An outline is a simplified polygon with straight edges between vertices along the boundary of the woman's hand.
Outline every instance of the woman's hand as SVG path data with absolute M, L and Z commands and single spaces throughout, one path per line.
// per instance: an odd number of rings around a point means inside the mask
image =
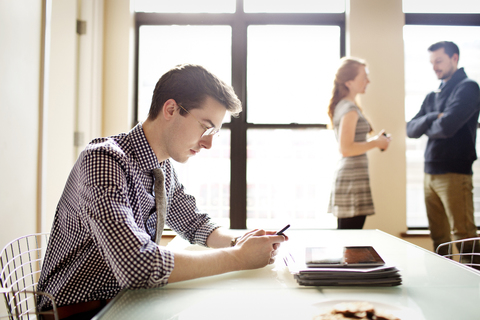
M 390 142 L 391 142 L 391 138 L 390 134 L 386 134 L 384 129 L 382 129 L 378 134 L 373 137 L 370 141 L 374 141 L 379 149 L 383 151 L 387 150 L 388 147 Z

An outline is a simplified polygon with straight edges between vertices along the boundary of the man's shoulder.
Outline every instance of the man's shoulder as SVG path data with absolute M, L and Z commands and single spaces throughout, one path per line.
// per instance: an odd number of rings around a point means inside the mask
M 132 171 L 136 167 L 134 163 L 132 153 L 128 143 L 121 138 L 126 136 L 123 134 L 121 135 L 95 139 L 90 142 L 80 155 L 76 165 L 77 174 L 84 179 L 86 184 L 105 187 L 112 186 L 122 186 L 125 182 L 125 175 Z
M 477 82 L 474 80 L 470 78 L 465 78 L 460 81 L 455 86 L 450 94 L 451 97 L 454 96 L 464 97 L 470 99 L 479 99 L 480 101 L 480 88 Z
M 98 153 L 117 154 L 122 155 L 130 148 L 129 144 L 130 144 L 127 138 L 127 134 L 123 133 L 118 135 L 114 136 L 98 138 L 95 139 L 90 142 L 84 150 L 88 153 Z
M 467 77 L 463 79 L 456 85 L 459 86 L 461 85 L 466 86 L 470 86 L 478 89 L 479 87 L 478 83 L 474 80 L 470 78 Z
M 97 138 L 91 141 L 85 148 L 80 156 L 81 162 L 84 168 L 87 167 L 97 171 L 99 167 L 112 167 L 120 165 L 122 167 L 127 165 L 132 161 L 128 160 L 132 157 L 132 147 L 127 134 L 119 134 L 119 135 L 101 138 Z
M 477 82 L 474 80 L 468 77 L 463 67 L 457 70 L 450 81 L 453 82 L 455 89 L 461 88 L 466 86 L 467 87 L 478 90 L 479 87 Z
M 84 158 L 84 162 L 93 162 L 95 166 L 100 165 L 121 166 L 125 171 L 129 168 L 136 168 L 142 171 L 149 171 L 158 166 L 158 161 L 154 153 L 144 135 L 141 125 L 137 125 L 129 133 L 123 133 L 113 136 L 103 138 L 99 138 L 92 140 L 82 153 Z

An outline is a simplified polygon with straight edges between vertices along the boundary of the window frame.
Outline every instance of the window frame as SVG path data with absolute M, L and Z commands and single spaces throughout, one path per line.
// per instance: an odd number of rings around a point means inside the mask
M 232 29 L 232 85 L 243 106 L 243 110 L 238 118 L 232 118 L 231 122 L 222 126 L 231 130 L 231 152 L 230 156 L 231 166 L 230 189 L 230 229 L 245 229 L 247 225 L 247 130 L 253 128 L 270 129 L 285 128 L 292 129 L 315 128 L 327 129 L 327 124 L 272 124 L 250 123 L 246 121 L 248 112 L 247 97 L 247 31 L 249 25 L 319 25 L 338 26 L 340 30 L 340 56 L 344 56 L 346 51 L 346 18 L 345 13 L 247 13 L 243 11 L 243 0 L 236 0 L 236 13 L 227 13 L 223 14 L 215 13 L 200 13 L 196 14 L 188 13 L 155 13 L 135 12 L 135 49 L 133 109 L 133 125 L 138 122 L 138 97 L 139 31 L 141 26 L 148 25 L 229 25 Z

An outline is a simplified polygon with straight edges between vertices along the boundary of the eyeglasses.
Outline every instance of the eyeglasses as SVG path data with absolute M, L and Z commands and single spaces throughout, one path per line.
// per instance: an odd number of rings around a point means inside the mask
M 203 127 L 204 131 L 201 137 L 210 136 L 210 135 L 214 136 L 218 134 L 220 130 L 220 129 L 213 127 L 207 127 L 201 122 L 191 113 L 181 105 L 178 102 L 177 105 L 189 114 Z

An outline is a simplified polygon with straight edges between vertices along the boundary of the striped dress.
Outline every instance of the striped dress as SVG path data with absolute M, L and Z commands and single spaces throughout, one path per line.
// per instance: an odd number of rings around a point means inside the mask
M 339 161 L 336 171 L 329 204 L 328 212 L 332 213 L 338 218 L 347 218 L 364 215 L 370 215 L 374 214 L 374 208 L 370 186 L 367 155 L 363 154 L 358 156 L 346 157 L 342 157 Z M 344 115 L 352 110 L 356 110 L 359 115 L 356 127 L 354 142 L 366 142 L 367 134 L 370 130 L 370 126 L 360 110 L 353 102 L 346 100 L 341 100 L 337 105 L 334 112 L 333 123 L 335 134 L 338 142 L 338 132 L 341 120 Z

